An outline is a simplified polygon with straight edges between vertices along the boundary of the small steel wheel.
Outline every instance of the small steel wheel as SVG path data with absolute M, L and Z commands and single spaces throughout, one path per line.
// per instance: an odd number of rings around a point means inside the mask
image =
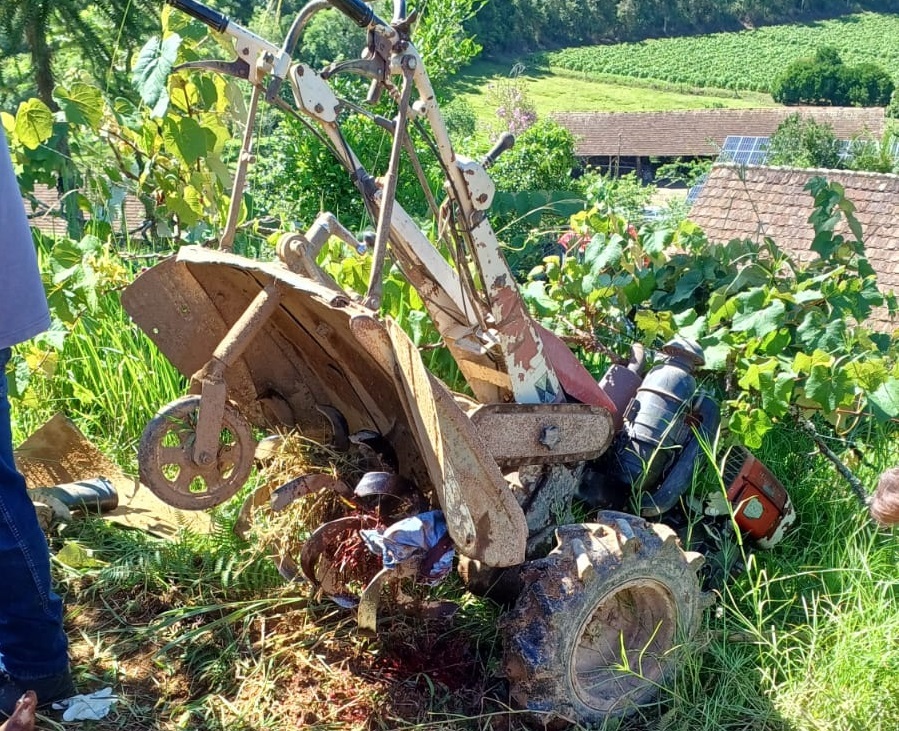
M 192 395 L 180 398 L 163 407 L 145 427 L 139 446 L 139 470 L 141 482 L 163 501 L 177 508 L 192 510 L 206 509 L 221 504 L 237 493 L 246 481 L 252 469 L 255 444 L 249 425 L 234 406 L 226 403 L 215 459 L 208 465 L 198 465 L 192 459 L 201 402 L 200 396 Z

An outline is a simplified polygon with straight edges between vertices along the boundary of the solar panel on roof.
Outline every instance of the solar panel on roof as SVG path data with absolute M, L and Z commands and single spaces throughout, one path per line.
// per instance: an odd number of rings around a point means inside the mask
M 735 163 L 741 165 L 765 165 L 768 161 L 768 148 L 770 137 L 737 136 L 733 135 L 725 138 L 715 162 L 720 163 Z M 844 162 L 865 151 L 868 146 L 875 145 L 874 153 L 879 151 L 880 142 L 876 140 L 855 139 L 840 141 L 839 158 L 840 162 Z M 690 190 L 686 199 L 687 204 L 691 205 L 695 203 L 707 179 L 708 175 L 703 175 Z M 895 161 L 899 162 L 899 139 L 893 138 L 889 146 L 889 155 Z
M 716 162 L 731 162 L 744 165 L 751 164 L 762 164 L 766 163 L 769 137 L 735 136 L 727 136 L 725 139 Z
M 686 204 L 692 206 L 696 201 L 708 178 L 708 173 L 702 175 L 690 189 L 686 198 Z

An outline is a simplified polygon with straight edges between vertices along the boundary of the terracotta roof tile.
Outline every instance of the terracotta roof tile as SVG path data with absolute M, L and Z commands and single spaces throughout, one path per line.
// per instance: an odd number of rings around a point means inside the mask
M 770 136 L 786 117 L 796 112 L 832 126 L 837 139 L 850 139 L 866 131 L 879 138 L 883 133 L 885 121 L 883 108 L 835 107 L 777 107 L 760 109 L 718 109 L 653 112 L 559 113 L 551 116 L 578 138 L 576 153 L 580 157 L 603 156 L 716 156 L 727 135 Z
M 810 249 L 814 232 L 808 218 L 812 211 L 812 196 L 803 186 L 813 177 L 821 176 L 844 187 L 846 196 L 856 207 L 855 214 L 862 227 L 867 256 L 878 277 L 878 283 L 882 291 L 899 291 L 899 191 L 899 175 L 829 170 L 800 170 L 791 168 L 719 164 L 714 166 L 690 214 L 690 219 L 703 228 L 711 242 L 724 242 L 737 238 L 759 239 L 761 235 L 770 236 L 780 248 L 804 261 L 810 261 L 815 255 Z M 899 323 L 890 321 L 884 311 L 878 311 L 872 319 L 878 329 L 891 331 L 899 327 Z M 845 223 L 841 223 L 836 232 L 847 232 Z
M 55 188 L 44 186 L 35 186 L 32 200 L 25 198 L 24 203 L 31 226 L 39 229 L 46 235 L 53 237 L 65 236 L 67 231 L 66 222 L 61 212 L 59 196 Z M 122 209 L 115 212 L 114 228 L 120 233 L 133 232 L 141 227 L 145 220 L 145 210 L 139 200 L 132 196 L 126 196 L 122 208 L 124 212 L 124 223 L 122 219 Z

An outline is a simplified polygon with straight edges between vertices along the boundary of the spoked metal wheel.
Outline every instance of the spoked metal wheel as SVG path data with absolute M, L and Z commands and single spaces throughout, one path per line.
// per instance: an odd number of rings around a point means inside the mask
M 179 508 L 193 510 L 209 508 L 224 502 L 234 495 L 246 481 L 252 469 L 255 444 L 249 425 L 233 405 L 226 404 L 215 455 L 208 465 L 194 463 L 193 450 L 202 398 L 192 395 L 177 399 L 161 409 L 148 424 L 142 435 L 139 446 L 139 468 L 141 481 L 162 501 Z
M 569 722 L 589 724 L 628 714 L 656 700 L 669 678 L 683 643 L 693 635 L 709 599 L 701 591 L 697 572 L 703 561 L 699 554 L 683 552 L 672 530 L 625 513 L 603 512 L 595 524 L 568 525 L 557 528 L 557 547 L 545 558 L 529 563 L 522 573 L 524 589 L 515 606 L 503 619 L 504 651 L 503 663 L 513 699 L 547 725 Z

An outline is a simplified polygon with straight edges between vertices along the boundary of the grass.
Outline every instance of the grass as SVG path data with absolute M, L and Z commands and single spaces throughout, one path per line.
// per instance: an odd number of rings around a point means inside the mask
M 387 611 L 377 637 L 365 638 L 356 633 L 351 613 L 317 598 L 307 584 L 283 583 L 259 543 L 244 544 L 233 535 L 234 505 L 217 510 L 212 536 L 183 535 L 175 542 L 163 542 L 95 520 L 70 525 L 63 538 L 89 548 L 100 565 L 82 570 L 58 566 L 69 608 L 68 624 L 80 685 L 90 688 L 113 685 L 124 700 L 96 729 L 310 729 L 317 731 L 368 729 L 525 730 L 523 717 L 508 707 L 507 689 L 496 673 L 499 663 L 498 606 L 463 593 L 455 576 L 435 590 L 434 597 L 456 599 L 461 607 L 451 620 Z M 800 518 L 796 529 L 774 551 L 745 554 L 746 569 L 723 586 L 717 603 L 659 706 L 640 718 L 607 727 L 627 731 L 648 728 L 684 731 L 737 730 L 887 730 L 899 727 L 899 618 L 894 610 L 899 588 L 895 534 L 876 532 L 804 434 L 783 426 L 768 439 L 759 454 L 789 486 Z M 863 476 L 868 481 L 891 457 L 882 444 L 869 450 Z
M 755 108 L 773 106 L 770 95 L 753 92 L 718 91 L 630 78 L 605 76 L 601 78 L 593 78 L 585 74 L 565 70 L 558 66 L 528 65 L 526 60 L 525 70 L 515 77 L 527 97 L 535 106 L 539 116 L 556 112 L 597 111 L 658 111 L 674 109 L 733 108 Z M 488 86 L 491 81 L 509 77 L 515 61 L 501 62 L 478 60 L 469 66 L 448 85 L 450 95 L 463 97 L 472 106 L 479 120 L 493 119 L 494 112 L 489 95 Z

